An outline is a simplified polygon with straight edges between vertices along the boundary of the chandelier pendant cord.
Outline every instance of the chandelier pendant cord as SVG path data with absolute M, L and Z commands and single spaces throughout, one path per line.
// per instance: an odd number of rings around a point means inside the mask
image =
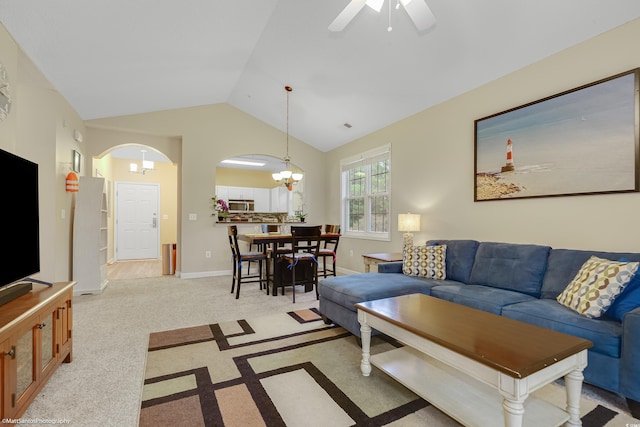
M 289 159 L 289 155 L 288 151 L 289 147 L 289 95 L 292 90 L 293 89 L 289 86 L 285 86 L 285 89 L 287 93 L 286 96 L 286 152 L 285 163 L 286 161 L 288 167 Z

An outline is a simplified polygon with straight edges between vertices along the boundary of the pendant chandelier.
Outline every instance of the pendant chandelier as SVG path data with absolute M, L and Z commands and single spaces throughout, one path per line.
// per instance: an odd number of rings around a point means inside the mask
M 154 170 L 154 163 L 153 161 L 145 160 L 145 154 L 146 150 L 142 149 L 144 150 L 140 150 L 142 154 L 141 168 L 139 168 L 137 163 L 130 163 L 130 166 L 129 171 L 132 173 L 140 173 L 144 175 L 147 171 Z
M 286 156 L 284 157 L 285 169 L 277 173 L 272 174 L 273 179 L 283 184 L 291 192 L 293 184 L 299 181 L 303 178 L 303 174 L 298 172 L 294 172 L 291 166 L 291 160 L 288 153 L 289 145 L 289 95 L 293 89 L 289 86 L 285 86 L 286 96 Z

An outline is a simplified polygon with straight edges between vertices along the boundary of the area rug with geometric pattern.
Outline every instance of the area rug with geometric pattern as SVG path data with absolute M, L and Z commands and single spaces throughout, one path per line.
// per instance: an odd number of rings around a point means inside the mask
M 455 426 L 459 424 L 385 374 L 375 368 L 369 377 L 362 377 L 360 370 L 361 352 L 355 337 L 339 327 L 324 324 L 315 308 L 256 318 L 160 332 L 150 334 L 139 422 L 140 427 L 175 426 L 323 426 Z M 596 400 L 583 395 L 581 402 L 581 416 L 584 427 L 640 425 L 638 421 L 628 415 L 602 405 Z M 565 391 L 561 384 L 553 383 L 535 392 L 537 396 L 563 407 L 565 402 Z M 394 348 L 400 344 L 380 336 L 373 336 L 370 353 L 374 354 Z

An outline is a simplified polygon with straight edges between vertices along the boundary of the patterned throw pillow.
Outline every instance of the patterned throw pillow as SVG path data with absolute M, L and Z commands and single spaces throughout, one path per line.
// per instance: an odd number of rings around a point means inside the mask
M 559 303 L 589 318 L 598 318 L 606 311 L 616 298 L 624 289 L 638 268 L 639 262 L 625 262 L 608 260 L 592 256 L 582 266 L 574 278 L 557 298 Z
M 446 245 L 430 245 L 428 246 L 405 246 L 403 249 L 403 273 L 406 275 L 423 277 L 435 279 L 446 279 Z

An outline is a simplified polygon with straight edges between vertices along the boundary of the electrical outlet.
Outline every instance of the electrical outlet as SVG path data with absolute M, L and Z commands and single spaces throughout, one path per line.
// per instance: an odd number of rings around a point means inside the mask
M 211 258 L 211 251 L 205 251 L 205 257 L 207 258 Z
M 354 254 L 353 250 L 350 250 L 349 253 L 352 258 Z

